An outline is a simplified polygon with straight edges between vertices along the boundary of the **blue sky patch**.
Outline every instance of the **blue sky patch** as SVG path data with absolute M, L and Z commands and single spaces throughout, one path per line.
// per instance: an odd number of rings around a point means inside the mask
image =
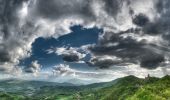
M 94 28 L 87 29 L 82 27 L 83 26 L 77 25 L 79 26 L 74 26 L 70 28 L 72 31 L 72 32 L 66 35 L 62 36 L 57 39 L 52 37 L 50 38 L 43 38 L 41 37 L 36 39 L 34 43 L 32 45 L 32 55 L 28 58 L 25 59 L 21 61 L 20 65 L 24 65 L 25 66 L 29 65 L 32 61 L 37 60 L 43 67 L 44 68 L 48 68 L 61 63 L 66 63 L 70 65 L 75 65 L 76 67 L 76 63 L 68 63 L 63 61 L 61 56 L 53 53 L 49 54 L 48 55 L 47 50 L 51 48 L 51 47 L 58 48 L 65 46 L 68 47 L 80 47 L 84 45 L 90 44 L 94 44 L 97 43 L 98 39 L 98 35 L 103 31 L 102 29 Z

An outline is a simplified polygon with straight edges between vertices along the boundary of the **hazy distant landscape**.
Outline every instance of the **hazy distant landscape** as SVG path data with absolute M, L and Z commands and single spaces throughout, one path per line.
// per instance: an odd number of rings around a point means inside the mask
M 75 86 L 72 84 L 66 83 L 60 84 L 50 82 L 32 81 L 12 80 L 5 80 L 0 82 L 0 100 L 169 100 L 170 98 L 170 76 L 166 76 L 161 78 L 149 77 L 144 78 L 146 79 L 141 79 L 134 76 L 129 76 L 121 78 L 120 78 L 110 82 L 101 83 L 97 83 L 88 85 Z

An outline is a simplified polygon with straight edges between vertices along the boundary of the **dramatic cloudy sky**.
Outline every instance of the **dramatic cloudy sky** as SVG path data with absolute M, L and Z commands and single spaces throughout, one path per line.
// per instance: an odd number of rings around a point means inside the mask
M 15 77 L 16 78 L 40 80 L 60 82 L 69 82 L 78 84 L 81 83 L 88 83 L 108 81 L 127 75 L 135 75 L 139 77 L 144 77 L 148 74 L 159 77 L 170 73 L 170 27 L 170 0 L 47 0 L 0 0 L 0 79 Z

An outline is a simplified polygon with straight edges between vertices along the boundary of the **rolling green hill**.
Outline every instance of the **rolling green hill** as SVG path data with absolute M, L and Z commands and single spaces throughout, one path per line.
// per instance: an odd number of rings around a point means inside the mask
M 170 76 L 166 76 L 160 79 L 153 77 L 149 77 L 145 79 L 140 79 L 136 77 L 132 76 L 128 76 L 120 79 L 118 79 L 117 83 L 109 87 L 106 87 L 93 92 L 88 93 L 81 93 L 80 98 L 81 96 L 81 100 L 170 100 Z
M 69 85 L 58 85 L 60 84 L 50 83 L 53 85 L 49 85 L 48 82 L 32 82 L 34 83 L 30 82 L 29 83 L 29 87 L 32 87 L 32 90 L 29 90 L 29 95 L 26 94 L 25 91 L 28 91 L 27 84 L 28 82 L 24 82 L 24 87 L 22 82 L 16 84 L 15 82 L 13 83 L 10 82 L 10 85 L 8 83 L 8 88 L 11 87 L 10 89 L 13 91 L 6 91 L 2 89 L 3 91 L 0 92 L 0 100 L 170 100 L 170 76 L 166 76 L 162 78 L 148 77 L 144 79 L 141 79 L 134 76 L 128 76 L 126 77 L 117 79 L 113 81 L 104 83 L 97 83 L 89 85 L 76 86 L 72 85 L 68 86 Z M 13 87 L 18 87 L 23 88 L 19 90 L 18 90 Z M 38 87 L 37 84 L 41 84 Z M 3 84 L 3 82 L 0 83 L 1 84 Z

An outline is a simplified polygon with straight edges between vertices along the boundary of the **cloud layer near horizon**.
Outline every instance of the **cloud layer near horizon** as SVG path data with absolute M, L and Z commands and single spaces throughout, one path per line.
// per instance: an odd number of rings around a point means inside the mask
M 114 65 L 123 65 L 127 63 L 136 64 L 147 69 L 154 69 L 158 67 L 163 67 L 169 64 L 169 42 L 170 32 L 169 28 L 170 24 L 169 19 L 170 15 L 170 8 L 168 5 L 170 2 L 167 0 L 124 0 L 51 0 L 49 3 L 45 0 L 0 0 L 0 43 L 0 71 L 4 72 L 11 72 L 18 65 L 20 60 L 25 58 L 31 55 L 31 47 L 36 38 L 41 37 L 47 38 L 48 37 L 53 37 L 57 38 L 70 32 L 70 27 L 79 24 L 86 28 L 91 27 L 96 27 L 101 28 L 105 31 L 99 36 L 98 44 L 89 46 L 88 47 L 92 57 L 87 63 L 92 66 L 95 66 L 101 68 L 108 68 Z M 77 62 L 80 58 L 76 54 L 70 55 L 66 54 L 62 54 L 67 61 L 71 57 L 75 58 Z

